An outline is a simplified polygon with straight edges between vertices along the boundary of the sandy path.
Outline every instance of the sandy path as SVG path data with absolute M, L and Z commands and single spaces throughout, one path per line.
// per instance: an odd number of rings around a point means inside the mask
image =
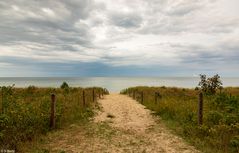
M 101 104 L 103 108 L 103 112 L 97 116 L 96 115 L 95 122 L 108 121 L 112 122 L 111 126 L 117 127 L 124 130 L 132 130 L 136 132 L 143 132 L 149 127 L 155 124 L 155 122 L 151 116 L 149 110 L 145 109 L 143 105 L 138 104 L 137 102 L 130 98 L 126 96 L 118 94 L 110 94 L 112 95 L 108 95 L 105 99 L 100 101 L 100 105 Z M 113 118 L 109 117 L 106 117 L 109 115 L 113 115 Z
M 106 96 L 101 100 L 99 102 L 102 108 L 98 115 L 94 118 L 92 122 L 85 124 L 74 124 L 64 129 L 49 133 L 46 140 L 42 141 L 40 145 L 36 145 L 36 149 L 39 153 L 43 149 L 57 153 L 61 152 L 74 153 L 78 153 L 82 152 L 87 153 L 91 152 L 96 153 L 198 153 L 193 147 L 188 145 L 180 138 L 170 133 L 170 131 L 160 122 L 159 118 L 155 118 L 151 115 L 149 110 L 145 109 L 145 107 L 132 99 L 124 95 L 115 94 L 111 94 Z
M 96 115 L 95 122 L 109 122 L 112 127 L 119 129 L 123 131 L 130 131 L 130 134 L 125 134 L 125 139 L 120 140 L 118 141 L 126 142 L 128 141 L 127 137 L 138 139 L 140 137 L 141 141 L 146 143 L 139 144 L 140 148 L 137 144 L 127 147 L 133 152 L 162 152 L 177 153 L 181 152 L 185 153 L 198 152 L 193 147 L 186 144 L 183 140 L 172 134 L 160 123 L 156 123 L 156 121 L 150 113 L 150 110 L 147 109 L 142 105 L 138 103 L 134 100 L 124 95 L 116 94 L 110 94 L 105 99 L 100 101 L 104 111 L 97 116 Z

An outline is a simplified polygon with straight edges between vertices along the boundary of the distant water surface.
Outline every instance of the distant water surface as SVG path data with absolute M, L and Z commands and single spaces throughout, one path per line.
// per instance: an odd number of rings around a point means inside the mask
M 10 77 L 8 78 L 4 77 L 0 77 L 0 86 L 5 86 L 15 84 L 16 87 L 26 87 L 30 85 L 32 85 L 40 87 L 59 87 L 65 80 L 70 86 L 75 87 L 85 87 L 98 86 L 106 88 L 111 92 L 121 92 L 119 91 L 128 87 L 139 86 L 166 86 L 175 87 L 194 88 L 196 87 L 199 81 L 199 77 Z M 228 77 L 220 79 L 223 81 L 223 86 L 239 86 L 239 77 L 230 78 Z

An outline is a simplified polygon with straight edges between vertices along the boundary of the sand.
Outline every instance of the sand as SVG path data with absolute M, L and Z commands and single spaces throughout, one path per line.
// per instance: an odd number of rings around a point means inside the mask
M 103 122 L 108 121 L 112 127 L 116 128 L 122 131 L 130 131 L 130 135 L 126 135 L 125 139 L 120 139 L 121 143 L 126 143 L 128 139 L 127 136 L 132 138 L 133 137 L 137 138 L 139 137 L 144 141 L 149 143 L 144 144 L 128 146 L 127 150 L 134 152 L 157 152 L 180 153 L 178 152 L 186 153 L 190 153 L 199 152 L 192 147 L 187 144 L 180 138 L 174 135 L 160 122 L 160 118 L 154 117 L 151 115 L 151 111 L 145 108 L 145 107 L 129 97 L 124 95 L 116 94 L 110 94 L 105 99 L 100 101 L 103 108 L 103 112 L 99 114 L 99 115 L 95 117 L 95 122 Z
M 59 130 L 50 134 L 47 140 L 43 146 L 51 152 L 61 152 L 74 153 L 83 152 L 87 153 L 91 152 L 98 153 L 169 153 L 195 153 L 199 152 L 193 147 L 177 136 L 176 136 L 168 129 L 164 125 L 160 120 L 160 118 L 152 115 L 150 110 L 144 108 L 144 106 L 127 96 L 118 94 L 111 94 L 103 97 L 99 102 L 101 109 L 92 121 L 86 125 L 82 125 L 74 124 L 66 129 Z

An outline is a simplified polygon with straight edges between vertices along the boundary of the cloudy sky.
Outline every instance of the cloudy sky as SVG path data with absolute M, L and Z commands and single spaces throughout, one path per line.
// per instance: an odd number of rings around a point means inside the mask
M 210 74 L 218 73 L 223 76 L 239 76 L 239 0 L 0 0 L 0 76 L 193 76 L 201 73 Z

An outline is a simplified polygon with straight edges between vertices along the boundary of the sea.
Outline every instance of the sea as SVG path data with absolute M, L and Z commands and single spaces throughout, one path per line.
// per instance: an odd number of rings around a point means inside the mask
M 130 87 L 139 86 L 157 86 L 176 87 L 191 88 L 195 88 L 200 80 L 200 78 L 198 77 L 0 77 L 0 86 L 4 86 L 15 85 L 15 87 L 27 87 L 31 85 L 33 85 L 39 87 L 60 87 L 60 86 L 64 81 L 68 83 L 70 87 L 90 87 L 94 86 L 103 87 L 107 89 L 112 93 L 117 93 L 119 92 L 123 89 Z M 226 77 L 221 79 L 224 87 L 239 87 L 239 77 Z

